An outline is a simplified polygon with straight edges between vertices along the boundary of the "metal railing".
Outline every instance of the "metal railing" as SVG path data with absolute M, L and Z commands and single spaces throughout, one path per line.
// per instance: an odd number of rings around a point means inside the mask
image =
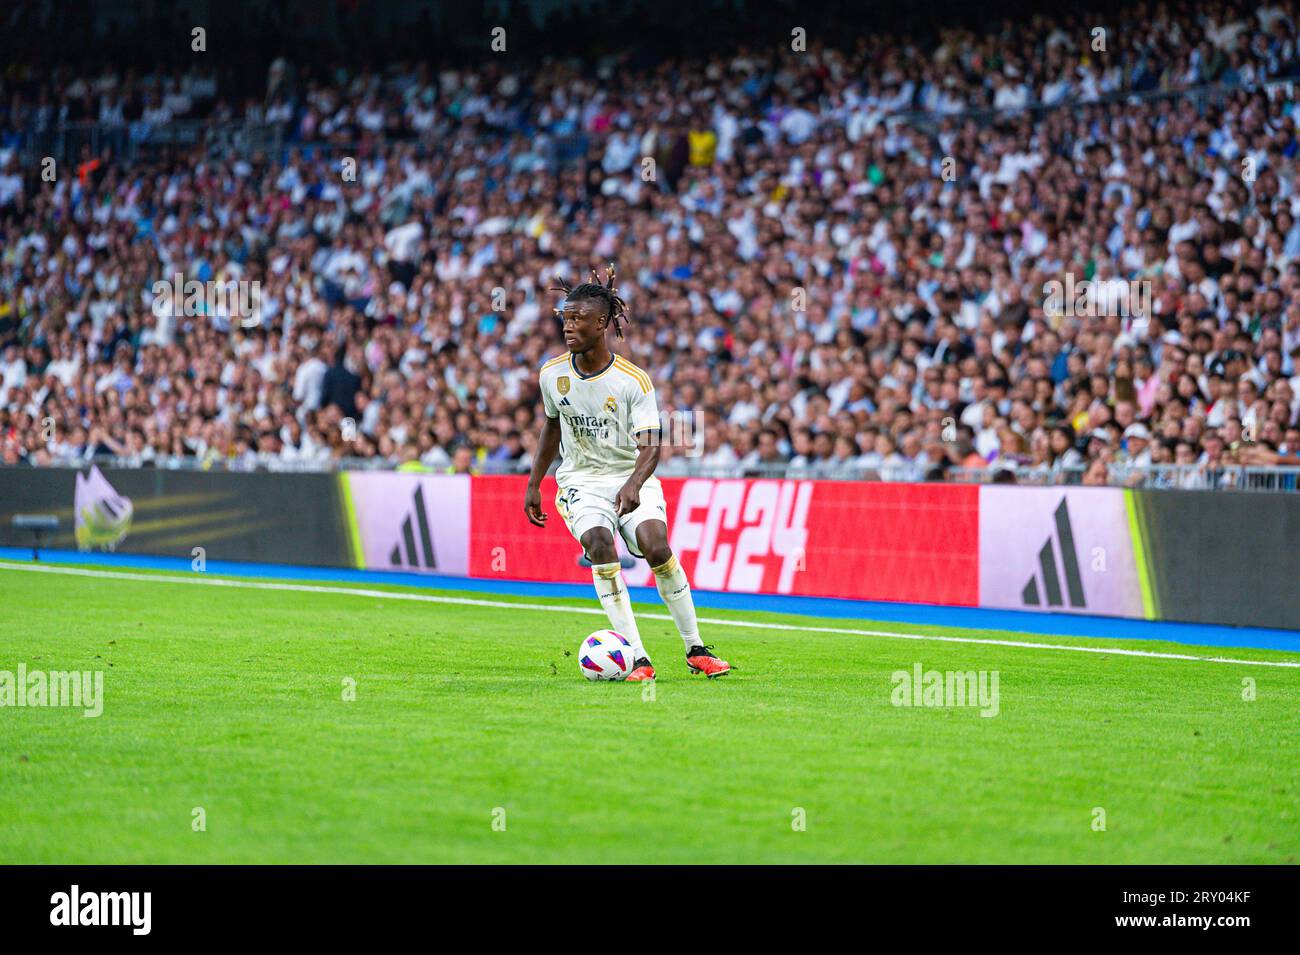
M 262 156 L 284 163 L 294 151 L 308 158 L 319 156 L 363 156 L 363 149 L 373 149 L 358 142 L 331 140 L 296 140 L 288 133 L 287 124 L 277 122 L 177 120 L 161 125 L 140 122 L 106 123 L 91 121 L 63 122 L 44 128 L 30 128 L 19 132 L 19 153 L 23 166 L 36 167 L 47 156 L 63 164 L 80 162 L 85 148 L 93 158 L 110 149 L 116 160 L 127 165 L 164 155 L 169 150 L 202 148 L 209 159 Z M 585 157 L 590 138 L 585 132 L 547 136 L 543 156 L 552 170 L 579 162 Z M 479 135 L 482 142 L 508 139 L 513 133 L 507 130 L 487 130 Z M 401 142 L 437 142 L 421 136 L 410 136 Z
M 1079 466 L 1055 468 L 1028 465 L 969 468 L 951 467 L 939 474 L 915 462 L 866 467 L 856 462 L 795 465 L 782 462 L 712 465 L 693 458 L 672 457 L 657 469 L 657 476 L 723 479 L 751 478 L 793 480 L 875 481 L 910 483 L 944 481 L 950 483 L 1005 483 L 1031 486 L 1084 485 L 1087 468 Z M 333 472 L 343 470 L 455 473 L 449 465 L 427 465 L 417 461 L 403 463 L 379 457 L 361 458 L 295 459 L 266 454 L 251 454 L 230 458 L 214 456 L 168 456 L 149 458 L 127 455 L 103 455 L 55 458 L 45 466 L 75 468 L 91 466 L 168 470 L 291 473 Z M 1300 466 L 1198 465 L 1156 465 L 1140 466 L 1112 463 L 1106 469 L 1104 486 L 1194 490 L 1227 490 L 1282 493 L 1300 491 Z M 474 460 L 470 474 L 527 474 L 531 466 L 528 461 Z
M 1138 487 L 1146 489 L 1231 490 L 1269 492 L 1294 492 L 1300 489 L 1300 466 L 1204 465 L 1155 465 L 1139 466 L 1111 463 L 1107 467 L 1103 486 Z M 1087 468 L 1080 466 L 1056 468 L 1022 465 L 1015 467 L 955 468 L 949 470 L 950 480 L 967 483 L 1010 483 L 1033 486 L 1084 485 Z
M 191 149 L 202 146 L 210 158 L 234 156 L 249 157 L 256 154 L 279 155 L 284 139 L 284 126 L 278 123 L 243 121 L 174 120 L 166 124 L 152 124 L 143 122 L 103 123 L 94 121 L 62 122 L 46 128 L 30 128 L 20 132 L 20 155 L 25 165 L 34 166 L 47 156 L 65 164 L 80 162 L 84 149 L 94 158 L 100 157 L 105 150 L 110 150 L 117 161 L 129 165 L 139 160 L 154 157 L 170 149 Z
M 1293 100 L 1296 95 L 1295 84 L 1300 80 L 1300 76 L 1294 74 L 1249 84 L 1211 84 L 1194 87 L 1137 91 L 1118 91 L 1104 94 L 1092 99 L 1083 99 L 1067 96 L 1053 103 L 1034 101 L 1018 107 L 1003 108 L 985 107 L 957 110 L 903 110 L 889 113 L 882 118 L 888 123 L 905 125 L 932 132 L 948 121 L 960 123 L 968 121 L 983 125 L 998 119 L 1023 114 L 1036 118 L 1055 111 L 1069 109 L 1077 111 L 1094 107 L 1139 106 L 1163 100 L 1187 100 L 1199 114 L 1209 105 L 1221 105 L 1236 94 L 1263 92 L 1271 102 L 1281 96 Z
M 25 165 L 34 165 L 48 155 L 62 162 L 77 161 L 85 145 L 95 157 L 108 147 L 125 163 L 152 156 L 169 147 L 191 148 L 202 145 L 213 158 L 232 155 L 247 157 L 260 153 L 283 160 L 289 148 L 310 153 L 321 151 L 334 155 L 356 155 L 360 144 L 336 142 L 296 141 L 286 134 L 288 124 L 262 121 L 213 121 L 187 118 L 160 125 L 137 121 L 116 124 L 93 121 L 62 122 L 43 128 L 19 129 L 20 154 Z M 983 107 L 949 111 L 897 109 L 881 117 L 888 124 L 910 126 L 933 135 L 943 123 L 971 121 L 982 125 L 1004 117 L 1022 114 L 1037 117 L 1059 110 L 1143 104 L 1163 100 L 1188 100 L 1200 114 L 1209 105 L 1219 105 L 1237 94 L 1262 92 L 1271 100 L 1282 97 L 1295 100 L 1300 76 L 1287 76 L 1251 84 L 1214 84 L 1195 87 L 1105 93 L 1089 101 L 1067 96 L 1053 103 L 1036 101 L 1014 108 Z M 547 161 L 551 168 L 567 165 L 584 157 L 589 139 L 585 132 L 548 136 Z M 510 136 L 515 130 L 499 129 L 484 131 L 483 138 Z

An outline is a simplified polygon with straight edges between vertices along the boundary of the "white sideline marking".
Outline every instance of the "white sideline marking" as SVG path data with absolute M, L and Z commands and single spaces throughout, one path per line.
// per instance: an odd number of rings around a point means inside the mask
M 146 582 L 161 582 L 278 591 L 347 595 L 442 604 L 508 609 L 521 609 L 570 614 L 576 613 L 605 616 L 602 609 L 492 600 L 345 587 L 282 583 L 214 577 L 137 574 L 89 569 L 15 563 L 0 561 L 0 569 Z M 1247 660 L 1120 648 L 1071 645 L 1059 645 L 1021 641 L 908 633 L 904 632 L 742 621 L 700 617 L 699 622 L 715 626 L 882 637 L 912 640 L 1011 647 L 1240 665 L 1300 668 L 1300 661 Z M 671 615 L 638 612 L 637 616 L 646 619 L 670 621 Z

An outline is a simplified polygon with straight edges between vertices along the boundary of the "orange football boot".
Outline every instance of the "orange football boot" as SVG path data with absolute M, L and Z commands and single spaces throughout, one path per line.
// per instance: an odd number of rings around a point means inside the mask
M 633 669 L 624 680 L 628 681 L 651 681 L 655 679 L 655 673 L 653 667 L 647 658 L 642 657 L 635 661 Z
M 692 674 L 703 673 L 711 679 L 725 675 L 731 670 L 731 666 L 727 661 L 719 659 L 711 651 L 711 645 L 705 646 L 701 645 L 692 648 L 687 655 L 688 668 Z

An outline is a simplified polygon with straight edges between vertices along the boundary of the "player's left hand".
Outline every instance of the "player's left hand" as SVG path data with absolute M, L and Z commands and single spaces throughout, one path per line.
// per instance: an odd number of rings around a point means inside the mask
M 530 484 L 526 489 L 525 504 L 525 511 L 529 521 L 536 526 L 545 527 L 548 515 L 542 508 L 540 489 Z
M 639 493 L 639 487 L 634 486 L 630 481 L 620 489 L 616 497 L 616 515 L 621 516 L 632 513 L 640 506 Z

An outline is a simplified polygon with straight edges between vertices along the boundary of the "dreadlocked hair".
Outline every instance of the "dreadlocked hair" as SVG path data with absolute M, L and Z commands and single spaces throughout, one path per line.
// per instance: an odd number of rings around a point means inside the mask
M 614 265 L 611 263 L 606 269 L 603 283 L 595 269 L 592 270 L 592 281 L 574 286 L 560 276 L 556 275 L 557 286 L 550 289 L 565 292 L 567 302 L 588 299 L 597 299 L 606 305 L 607 318 L 612 324 L 618 338 L 623 339 L 622 324 L 629 320 L 625 301 L 617 294 Z

